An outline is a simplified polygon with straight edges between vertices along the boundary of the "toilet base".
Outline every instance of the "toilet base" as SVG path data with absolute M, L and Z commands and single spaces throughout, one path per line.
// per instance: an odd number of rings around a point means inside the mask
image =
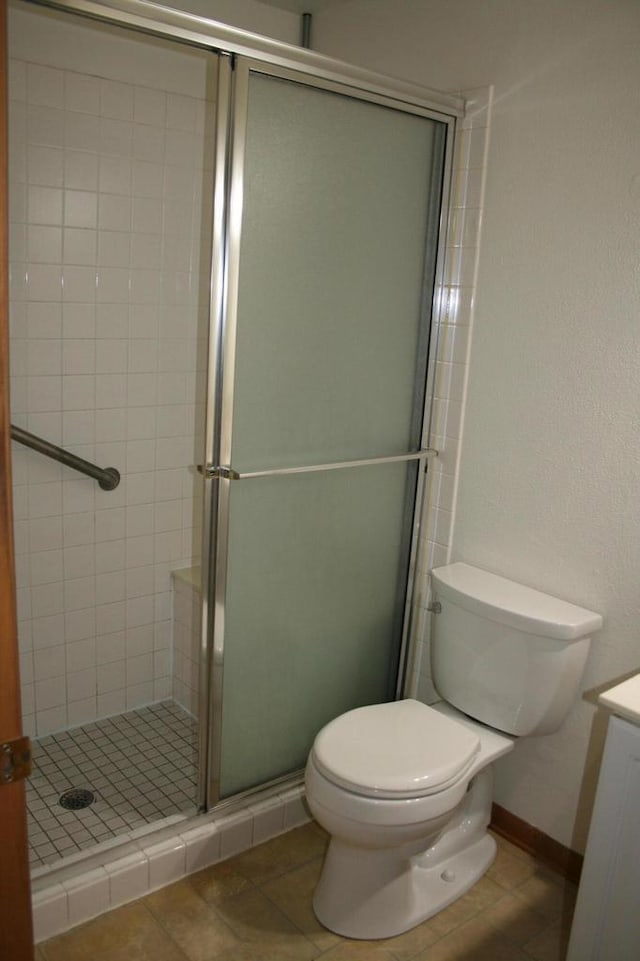
M 399 935 L 431 917 L 459 898 L 481 878 L 496 857 L 496 843 L 490 835 L 484 834 L 468 847 L 435 864 L 430 864 L 420 855 L 404 862 L 404 870 L 398 870 L 400 865 L 396 864 L 385 883 L 369 858 L 333 840 L 328 851 L 322 877 L 314 895 L 313 906 L 318 920 L 330 930 L 342 936 L 357 939 L 379 939 Z
M 434 835 L 397 848 L 373 848 L 353 845 L 335 836 L 331 839 L 322 872 L 313 900 L 314 911 L 320 923 L 335 933 L 354 939 L 376 939 L 392 937 L 408 930 L 439 912 L 460 897 L 480 879 L 494 860 L 497 848 L 495 840 L 486 832 L 490 821 L 492 790 L 492 770 L 490 766 L 479 771 L 470 783 L 465 797 L 442 832 L 440 824 L 433 823 Z

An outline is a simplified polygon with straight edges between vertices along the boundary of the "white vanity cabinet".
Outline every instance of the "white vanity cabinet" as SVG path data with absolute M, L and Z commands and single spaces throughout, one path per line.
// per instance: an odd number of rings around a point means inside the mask
M 640 674 L 601 696 L 600 701 L 614 710 L 616 716 L 610 718 L 607 736 L 567 957 L 567 961 L 638 961 L 640 957 Z

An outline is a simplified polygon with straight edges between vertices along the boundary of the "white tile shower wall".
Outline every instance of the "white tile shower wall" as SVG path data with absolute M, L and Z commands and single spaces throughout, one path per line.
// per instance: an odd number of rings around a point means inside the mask
M 22 11 L 14 25 L 10 75 L 10 238 L 12 417 L 15 423 L 100 465 L 118 467 L 123 478 L 116 491 L 103 492 L 94 481 L 13 444 L 13 467 L 19 624 L 25 730 L 42 735 L 171 696 L 170 569 L 192 563 L 199 546 L 195 533 L 200 488 L 187 466 L 195 463 L 196 378 L 201 376 L 203 319 L 199 304 L 199 265 L 203 179 L 210 176 L 206 163 L 206 70 L 202 57 L 100 33 L 91 27 L 45 23 L 51 43 L 41 43 L 42 17 Z M 93 61 L 96 72 L 76 69 Z M 50 64 L 63 56 L 65 69 Z M 123 68 L 128 82 L 114 79 Z
M 466 113 L 459 126 L 454 153 L 454 169 L 446 255 L 445 278 L 442 295 L 430 444 L 440 452 L 439 457 L 430 462 L 428 482 L 425 492 L 425 522 L 418 560 L 418 586 L 414 608 L 414 635 L 417 639 L 412 667 L 411 691 L 428 704 L 440 699 L 431 681 L 429 638 L 430 617 L 426 609 L 430 600 L 428 571 L 449 561 L 468 369 L 480 235 L 492 96 L 492 87 L 458 92 L 465 99 Z

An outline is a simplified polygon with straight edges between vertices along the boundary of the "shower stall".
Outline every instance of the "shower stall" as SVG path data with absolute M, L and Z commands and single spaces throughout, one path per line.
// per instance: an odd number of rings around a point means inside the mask
M 299 779 L 313 736 L 326 721 L 355 706 L 392 699 L 404 693 L 411 638 L 412 596 L 428 450 L 438 297 L 456 105 L 424 100 L 424 93 L 277 43 L 243 40 L 236 31 L 134 0 L 112 6 L 67 0 L 48 7 L 16 2 L 9 19 L 11 375 L 16 562 L 24 727 L 33 740 L 35 770 L 28 787 L 32 867 L 41 874 L 66 858 L 211 809 L 232 810 L 236 799 Z M 117 487 L 77 471 L 77 460 L 119 472 Z M 32 437 L 46 440 L 44 453 L 23 444 Z M 47 456 L 58 447 L 66 453 L 64 464 Z

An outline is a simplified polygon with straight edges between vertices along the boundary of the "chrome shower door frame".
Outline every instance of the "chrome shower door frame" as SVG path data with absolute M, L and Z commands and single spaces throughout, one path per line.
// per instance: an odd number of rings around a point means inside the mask
M 220 784 L 222 748 L 223 685 L 230 497 L 232 483 L 262 477 L 340 469 L 393 462 L 419 461 L 411 521 L 411 538 L 396 696 L 403 695 L 404 671 L 411 631 L 411 619 L 427 461 L 438 453 L 428 447 L 439 322 L 439 308 L 444 275 L 444 261 L 455 117 L 435 110 L 428 104 L 420 105 L 345 82 L 302 73 L 296 69 L 242 57 L 234 57 L 229 78 L 230 86 L 228 107 L 218 103 L 220 153 L 216 168 L 215 198 L 225 197 L 225 210 L 216 214 L 226 226 L 224 252 L 214 249 L 213 258 L 207 422 L 207 454 L 203 472 L 205 479 L 205 509 L 208 513 L 203 554 L 203 591 L 202 662 L 208 673 L 208 694 L 204 683 L 201 694 L 201 717 L 206 716 L 209 736 L 206 771 L 201 788 L 202 809 L 232 802 L 234 797 L 221 801 Z M 402 455 L 373 457 L 368 460 L 238 473 L 232 467 L 232 439 L 238 298 L 249 80 L 251 73 L 258 73 L 362 100 L 437 121 L 446 127 L 439 207 L 437 247 L 432 276 L 427 279 L 428 296 L 423 299 L 423 326 L 427 335 L 426 386 L 415 414 L 422 428 L 419 448 Z M 302 771 L 273 780 L 239 796 L 247 796 L 262 788 L 299 778 Z M 222 162 L 222 142 L 227 152 Z
M 424 488 L 434 390 L 436 356 L 445 281 L 444 262 L 449 209 L 454 134 L 457 120 L 464 116 L 464 99 L 330 59 L 311 50 L 299 48 L 201 17 L 140 0 L 25 0 L 35 6 L 43 6 L 210 51 L 219 54 L 215 157 L 215 170 L 206 417 L 205 466 L 230 465 L 230 424 L 228 417 L 233 402 L 233 372 L 239 250 L 242 209 L 242 160 L 244 131 L 239 122 L 246 117 L 249 70 L 255 70 L 433 119 L 446 126 L 446 134 L 433 291 L 423 302 L 423 311 L 431 320 L 422 424 L 422 440 L 418 451 L 407 452 L 406 460 L 421 460 L 416 489 L 400 662 L 406 659 L 411 629 L 411 613 Z M 219 549 L 212 555 L 215 544 L 227 544 L 231 475 L 215 477 L 205 467 L 203 483 L 202 614 L 199 721 L 200 727 L 200 767 L 198 806 L 205 811 L 218 802 L 224 647 L 224 598 L 227 569 Z M 401 675 L 396 696 L 403 694 Z

